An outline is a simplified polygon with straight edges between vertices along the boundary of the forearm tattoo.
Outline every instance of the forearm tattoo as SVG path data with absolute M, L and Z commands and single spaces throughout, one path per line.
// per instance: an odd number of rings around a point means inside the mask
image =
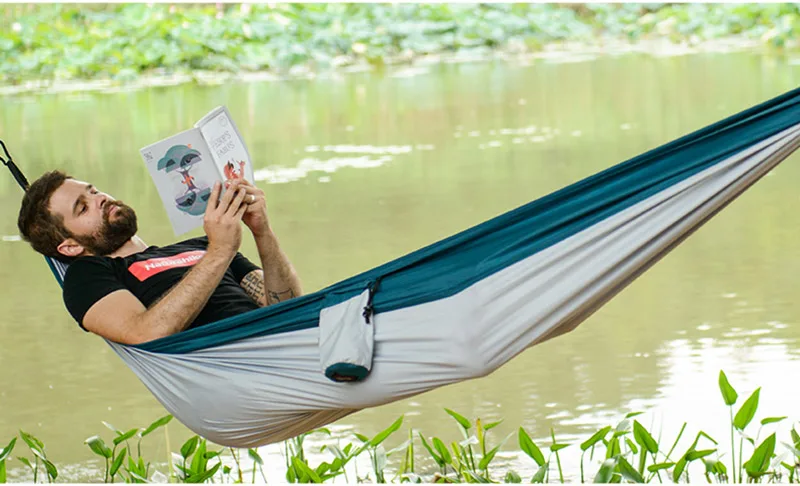
M 295 297 L 294 291 L 291 288 L 278 292 L 272 290 L 268 290 L 269 302 L 268 300 L 267 305 L 275 304 L 284 301 L 288 300 Z
M 264 282 L 262 277 L 256 270 L 247 274 L 242 280 L 240 284 L 246 294 L 258 303 L 264 306 L 265 302 L 265 295 Z

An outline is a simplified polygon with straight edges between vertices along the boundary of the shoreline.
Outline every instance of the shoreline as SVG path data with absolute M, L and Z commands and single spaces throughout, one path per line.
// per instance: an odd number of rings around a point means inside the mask
M 236 72 L 195 70 L 190 72 L 170 73 L 151 72 L 128 81 L 108 79 L 89 79 L 63 81 L 47 79 L 32 80 L 13 85 L 0 85 L 0 96 L 7 97 L 79 93 L 100 93 L 109 94 L 135 91 L 148 88 L 171 87 L 193 83 L 199 86 L 214 86 L 229 82 L 240 83 L 327 79 L 357 73 L 383 71 L 393 77 L 410 77 L 427 71 L 419 69 L 445 64 L 482 63 L 496 61 L 515 62 L 525 66 L 537 62 L 556 63 L 585 62 L 600 57 L 638 54 L 659 58 L 704 53 L 724 54 L 728 53 L 759 52 L 765 55 L 782 56 L 794 56 L 790 63 L 800 65 L 800 53 L 772 50 L 760 40 L 732 36 L 713 40 L 676 43 L 666 39 L 649 39 L 632 42 L 616 39 L 601 39 L 593 43 L 579 42 L 556 42 L 545 44 L 540 50 L 532 51 L 520 46 L 508 45 L 498 49 L 483 48 L 471 53 L 464 52 L 431 54 L 422 56 L 404 55 L 393 56 L 376 65 L 350 56 L 341 56 L 335 60 L 335 68 L 323 71 L 314 71 L 309 64 L 299 65 L 282 74 L 274 70 Z

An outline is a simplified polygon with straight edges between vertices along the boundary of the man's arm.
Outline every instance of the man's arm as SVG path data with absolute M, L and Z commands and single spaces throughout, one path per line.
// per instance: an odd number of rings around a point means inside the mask
M 236 253 L 241 241 L 241 227 L 239 223 L 247 207 L 242 203 L 245 193 L 239 190 L 234 198 L 234 191 L 227 191 L 223 198 L 219 199 L 220 185 L 216 184 L 209 200 L 204 221 L 204 228 L 209 239 L 206 255 L 185 275 L 182 280 L 149 309 L 145 308 L 141 302 L 127 290 L 118 290 L 97 301 L 85 314 L 83 321 L 84 328 L 109 340 L 123 344 L 139 344 L 179 332 L 187 328 L 199 314 L 218 285 Z
M 286 255 L 281 248 L 268 220 L 264 192 L 244 179 L 229 182 L 230 189 L 244 188 L 248 193 L 245 203 L 248 207 L 243 217 L 243 221 L 251 231 L 254 237 L 263 270 L 253 270 L 244 277 L 240 284 L 250 297 L 264 307 L 302 295 L 302 288 L 296 272 Z
M 277 238 L 271 230 L 264 234 L 254 235 L 259 255 L 263 270 L 254 270 L 245 275 L 240 284 L 247 294 L 262 306 L 266 306 L 274 304 L 302 295 L 301 284 L 295 270 L 287 257 L 280 247 Z

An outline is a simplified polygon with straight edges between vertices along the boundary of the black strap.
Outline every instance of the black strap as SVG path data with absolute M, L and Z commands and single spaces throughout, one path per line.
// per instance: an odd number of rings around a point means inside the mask
M 29 184 L 23 173 L 21 171 L 16 165 L 13 161 L 3 141 L 0 139 L 0 145 L 5 155 L 5 158 L 0 155 L 0 160 L 9 170 L 16 181 L 22 188 L 25 192 L 29 189 Z
M 374 296 L 378 289 L 378 287 L 382 278 L 383 277 L 379 276 L 369 286 L 368 291 L 368 300 L 366 305 L 363 309 L 362 315 L 367 323 L 365 324 L 370 324 L 370 317 L 373 316 L 374 312 L 373 302 Z

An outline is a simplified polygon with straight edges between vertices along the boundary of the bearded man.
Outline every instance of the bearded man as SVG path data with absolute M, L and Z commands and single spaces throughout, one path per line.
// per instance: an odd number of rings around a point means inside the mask
M 139 344 L 292 298 L 302 294 L 299 278 L 281 248 L 268 220 L 264 192 L 243 179 L 227 182 L 225 194 L 219 181 L 213 188 L 204 216 L 205 237 L 195 238 L 162 247 L 148 246 L 138 235 L 137 215 L 131 207 L 100 191 L 91 184 L 76 180 L 60 171 L 47 172 L 31 184 L 22 201 L 18 221 L 21 236 L 39 253 L 69 263 L 62 288 L 65 306 L 81 328 L 120 344 Z M 241 221 L 248 227 L 256 243 L 262 269 L 238 252 L 242 236 Z

